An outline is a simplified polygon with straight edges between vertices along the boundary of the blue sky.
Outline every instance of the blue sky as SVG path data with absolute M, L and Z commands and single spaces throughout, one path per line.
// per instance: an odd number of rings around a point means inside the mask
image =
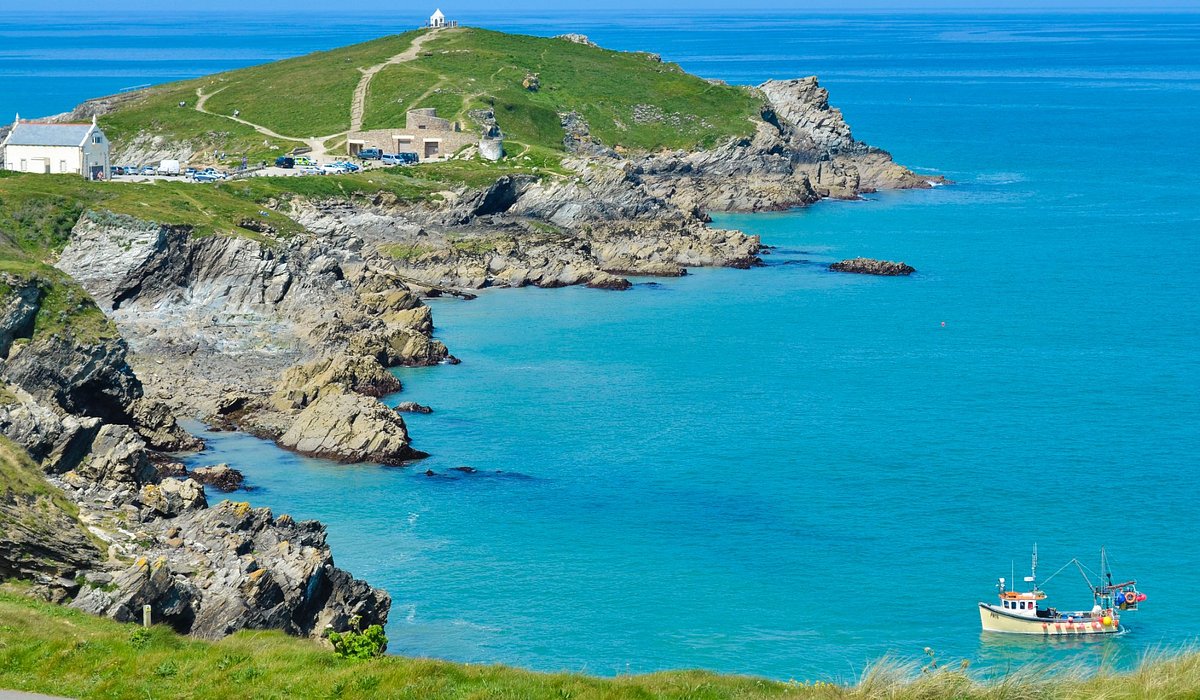
M 973 2 L 965 0 L 625 0 L 510 0 L 498 4 L 495 0 L 431 0 L 427 2 L 388 2 L 381 0 L 341 0 L 335 4 L 325 0 L 193 0 L 185 5 L 172 5 L 161 0 L 107 0 L 99 4 L 94 0 L 45 0 L 36 8 L 39 13 L 57 10 L 66 12 L 93 11 L 101 8 L 105 11 L 162 10 L 164 6 L 191 12 L 206 10 L 289 11 L 333 11 L 352 14 L 374 12 L 386 12 L 399 17 L 428 15 L 438 3 L 450 16 L 457 12 L 477 12 L 491 15 L 504 12 L 534 12 L 542 10 L 557 13 L 562 11 L 632 9 L 642 11 L 703 10 L 707 11 L 776 10 L 791 12 L 814 11 L 895 10 L 1036 10 L 1055 9 L 1144 11 L 1150 9 L 1200 10 L 1200 0 L 980 0 Z

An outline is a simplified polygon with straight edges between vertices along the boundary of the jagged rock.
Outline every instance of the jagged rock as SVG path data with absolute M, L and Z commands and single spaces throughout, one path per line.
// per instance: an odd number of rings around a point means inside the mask
M 294 367 L 286 371 L 272 400 L 275 406 L 281 410 L 302 409 L 317 399 L 323 390 L 333 385 L 340 385 L 337 391 L 342 391 L 342 387 L 367 396 L 378 397 L 401 391 L 401 382 L 385 368 L 375 357 L 367 355 L 349 355 L 344 353 Z
M 166 478 L 157 484 L 146 484 L 141 488 L 139 499 L 142 504 L 162 516 L 173 517 L 187 510 L 193 510 L 207 507 L 207 502 L 203 489 L 198 482 L 193 479 L 182 480 L 174 478 Z
M 92 443 L 102 423 L 99 418 L 80 418 L 43 405 L 19 387 L 9 386 L 7 390 L 15 400 L 0 404 L 0 434 L 23 447 L 27 454 L 47 472 L 59 473 L 71 470 L 80 464 L 91 450 Z
M 632 284 L 629 280 L 605 272 L 601 272 L 588 282 L 587 286 L 591 288 L 622 291 L 632 288 Z
M 163 402 L 145 398 L 141 398 L 133 402 L 130 408 L 130 415 L 135 428 L 151 449 L 168 452 L 197 451 L 204 448 L 204 441 L 191 435 L 179 425 L 170 407 Z
M 415 402 L 408 401 L 397 404 L 394 408 L 395 411 L 405 413 L 432 414 L 433 409 Z
M 376 399 L 352 393 L 324 392 L 297 416 L 288 430 L 278 440 L 279 444 L 302 454 L 345 462 L 371 461 L 386 464 L 401 464 L 427 455 L 412 448 L 404 421 L 396 412 L 386 407 Z
M 232 468 L 227 464 L 223 463 L 215 465 L 192 469 L 191 476 L 197 482 L 214 487 L 224 492 L 232 492 L 242 488 L 244 481 L 244 475 L 239 471 Z
M 449 359 L 449 352 L 445 345 L 416 330 L 400 328 L 359 335 L 351 340 L 348 348 L 350 353 L 372 357 L 386 367 L 402 366 L 431 366 Z
M 578 33 L 567 33 L 565 34 L 555 36 L 554 38 L 563 40 L 578 44 L 584 45 L 598 49 L 598 45 L 590 40 L 586 35 Z
M 528 73 L 522 81 L 522 87 L 526 90 L 532 92 L 537 92 L 540 88 L 540 78 L 539 74 L 533 73 Z
M 81 342 L 70 336 L 52 336 L 31 339 L 18 353 L 11 353 L 0 369 L 0 376 L 38 398 L 52 401 L 69 413 L 119 422 L 128 422 L 127 406 L 142 395 L 142 387 L 128 366 L 124 342 L 117 339 L 100 339 L 93 342 Z
M 830 269 L 834 271 L 885 276 L 906 276 L 916 272 L 914 268 L 902 262 L 885 261 L 860 257 L 830 264 Z
M 189 633 L 194 623 L 199 592 L 196 586 L 184 577 L 173 574 L 166 557 L 151 562 L 142 556 L 130 567 L 114 576 L 108 586 L 86 588 L 70 606 L 90 613 L 107 616 L 122 622 L 141 622 L 143 606 L 151 605 L 153 622 L 168 624 L 181 633 Z
M 145 442 L 128 426 L 106 424 L 100 428 L 93 442 L 91 455 L 76 469 L 68 482 L 73 484 L 86 483 L 98 484 L 105 488 L 118 489 L 127 486 L 137 486 L 154 481 L 159 474 L 147 458 Z

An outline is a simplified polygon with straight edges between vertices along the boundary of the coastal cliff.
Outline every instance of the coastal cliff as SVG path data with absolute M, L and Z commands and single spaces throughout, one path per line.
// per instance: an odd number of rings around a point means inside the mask
M 209 508 L 203 489 L 194 481 L 166 476 L 170 459 L 147 444 L 149 439 L 160 449 L 195 448 L 199 443 L 179 428 L 169 410 L 144 398 L 142 385 L 126 361 L 127 346 L 87 297 L 70 282 L 46 273 L 0 275 L 0 473 L 0 576 L 32 580 L 39 596 L 124 621 L 140 619 L 143 605 L 150 605 L 154 619 L 182 631 L 214 639 L 240 629 L 280 628 L 299 634 L 319 635 L 327 628 L 346 629 L 352 616 L 385 623 L 390 602 L 388 596 L 335 567 L 320 524 L 273 517 L 268 510 L 228 502 Z M 70 307 L 59 306 L 65 297 L 72 299 Z

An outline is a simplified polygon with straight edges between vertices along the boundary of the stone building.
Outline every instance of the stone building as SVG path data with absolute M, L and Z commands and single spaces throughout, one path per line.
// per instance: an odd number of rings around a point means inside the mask
M 465 146 L 476 144 L 481 140 L 479 135 L 473 132 L 464 132 L 460 123 L 439 117 L 434 108 L 410 109 L 406 114 L 406 126 L 402 129 L 380 129 L 349 132 L 347 140 L 348 154 L 354 156 L 366 148 L 377 148 L 386 153 L 415 153 L 421 161 L 428 161 L 449 158 Z

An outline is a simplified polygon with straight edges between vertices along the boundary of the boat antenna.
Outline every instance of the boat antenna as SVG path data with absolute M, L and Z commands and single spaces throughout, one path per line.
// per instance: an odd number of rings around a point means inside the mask
M 1036 592 L 1037 588 L 1036 578 L 1037 558 L 1037 543 L 1035 542 L 1033 546 L 1033 550 L 1031 572 L 1031 577 L 1033 580 L 1033 587 Z

